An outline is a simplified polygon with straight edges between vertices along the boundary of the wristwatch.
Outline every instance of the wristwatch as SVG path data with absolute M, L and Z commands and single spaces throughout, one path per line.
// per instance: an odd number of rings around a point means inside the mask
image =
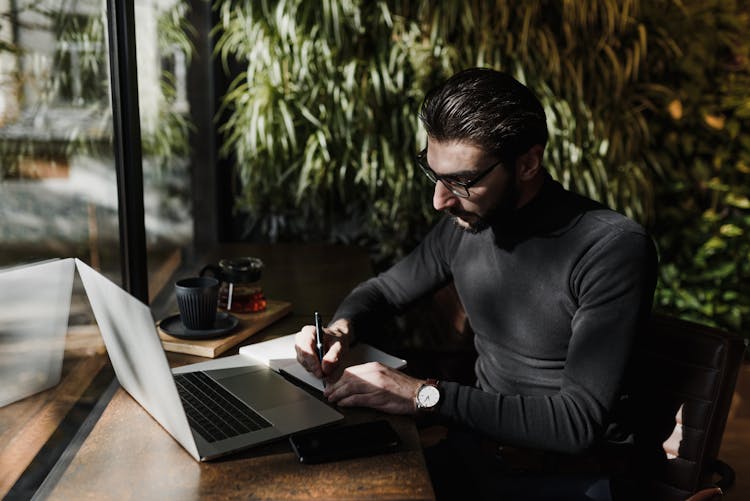
M 434 379 L 429 379 L 418 388 L 415 398 L 416 407 L 417 411 L 423 411 L 430 412 L 435 410 L 440 403 L 441 393 L 438 385 L 438 381 Z

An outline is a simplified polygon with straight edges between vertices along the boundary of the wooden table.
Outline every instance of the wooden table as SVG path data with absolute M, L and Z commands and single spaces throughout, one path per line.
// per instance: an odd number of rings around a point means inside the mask
M 90 433 L 42 487 L 40 494 L 51 499 L 332 499 L 435 499 L 424 461 L 416 429 L 411 418 L 385 415 L 365 409 L 345 410 L 346 422 L 357 422 L 386 416 L 402 438 L 403 446 L 395 453 L 318 465 L 303 465 L 298 462 L 287 441 L 283 440 L 255 448 L 213 462 L 198 463 L 122 389 L 117 389 Z M 369 260 L 362 250 L 341 246 L 313 245 L 238 245 L 223 246 L 202 261 L 215 262 L 220 257 L 251 256 L 260 257 L 265 263 L 262 282 L 266 297 L 292 301 L 294 313 L 247 340 L 254 342 L 297 331 L 301 325 L 312 322 L 313 311 L 319 311 L 329 319 L 339 302 L 355 284 L 371 275 Z M 194 356 L 169 353 L 170 364 L 177 365 L 205 360 Z M 226 354 L 237 353 L 236 348 Z
M 175 441 L 123 390 L 118 390 L 112 401 L 49 497 L 54 500 L 87 499 L 119 499 L 177 499 L 181 500 L 270 499 L 300 500 L 321 499 L 433 499 L 432 489 L 425 468 L 417 434 L 411 419 L 401 417 L 390 420 L 405 443 L 398 452 L 319 465 L 303 465 L 299 463 L 287 442 L 282 441 L 252 449 L 218 461 L 198 463 Z M 346 414 L 349 421 L 371 418 L 373 413 L 361 411 Z

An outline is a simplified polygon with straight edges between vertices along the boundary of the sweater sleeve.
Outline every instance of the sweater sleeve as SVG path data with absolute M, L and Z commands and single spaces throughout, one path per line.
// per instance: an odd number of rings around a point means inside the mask
M 604 435 L 620 392 L 635 336 L 651 311 L 656 273 L 656 253 L 651 239 L 643 233 L 622 232 L 588 250 L 578 263 L 570 279 L 571 294 L 578 299 L 578 307 L 571 321 L 571 336 L 559 391 L 546 395 L 523 395 L 499 394 L 450 382 L 441 383 L 444 400 L 438 412 L 451 420 L 465 425 L 504 444 L 570 453 L 579 453 L 594 445 Z
M 358 285 L 340 304 L 332 320 L 346 318 L 353 321 L 357 330 L 359 324 L 376 322 L 385 314 L 396 314 L 401 312 L 418 299 L 451 280 L 447 255 L 454 246 L 458 244 L 459 236 L 448 220 L 444 219 L 434 227 L 422 241 L 409 255 L 381 274 Z

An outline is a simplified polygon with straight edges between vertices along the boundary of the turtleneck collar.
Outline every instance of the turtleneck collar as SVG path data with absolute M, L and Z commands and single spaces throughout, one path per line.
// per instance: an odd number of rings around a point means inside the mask
M 514 244 L 534 236 L 555 234 L 564 231 L 577 221 L 583 213 L 592 210 L 603 208 L 600 204 L 566 190 L 546 172 L 544 182 L 536 196 L 523 206 L 514 210 L 498 216 L 491 224 L 491 228 L 494 233 L 496 241 L 501 245 Z

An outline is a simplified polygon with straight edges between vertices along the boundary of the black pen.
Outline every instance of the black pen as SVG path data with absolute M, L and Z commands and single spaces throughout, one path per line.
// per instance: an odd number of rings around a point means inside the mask
M 316 331 L 316 345 L 319 361 L 321 365 L 321 371 L 322 373 L 323 350 L 323 345 L 321 340 L 321 336 L 323 332 L 322 327 L 322 323 L 321 318 L 317 310 L 314 314 L 314 318 Z M 325 376 L 323 376 L 323 385 L 325 389 Z

